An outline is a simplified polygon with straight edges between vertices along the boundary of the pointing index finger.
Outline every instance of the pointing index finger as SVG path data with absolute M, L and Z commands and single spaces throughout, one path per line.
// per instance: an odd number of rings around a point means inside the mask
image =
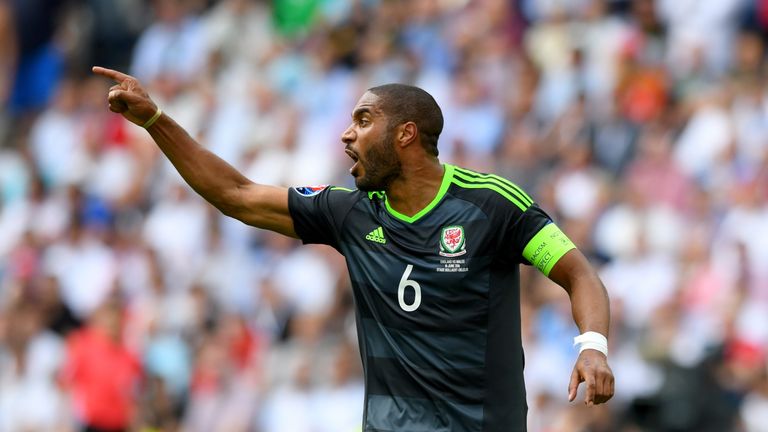
M 131 77 L 128 75 L 118 71 L 97 66 L 93 66 L 92 71 L 93 73 L 104 76 L 110 78 L 119 83 L 121 83 Z

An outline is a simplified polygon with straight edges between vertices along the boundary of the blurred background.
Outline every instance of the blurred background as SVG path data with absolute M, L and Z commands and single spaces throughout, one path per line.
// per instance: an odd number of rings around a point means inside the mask
M 551 214 L 600 271 L 612 299 L 611 362 L 616 378 L 616 395 L 608 405 L 592 408 L 567 403 L 568 380 L 576 354 L 571 345 L 576 334 L 566 293 L 528 267 L 523 269 L 522 304 L 530 432 L 768 431 L 768 99 L 766 68 L 767 0 L 0 0 L 0 431 L 352 432 L 360 430 L 363 388 L 349 283 L 342 257 L 326 247 L 308 247 L 223 217 L 187 188 L 144 131 L 107 110 L 106 93 L 111 83 L 88 73 L 93 64 L 129 71 L 147 85 L 157 103 L 202 143 L 257 182 L 282 185 L 331 184 L 352 186 L 340 138 L 357 99 L 368 87 L 392 81 L 416 84 L 431 92 L 445 111 L 446 125 L 440 141 L 441 160 L 503 175 L 521 185 Z

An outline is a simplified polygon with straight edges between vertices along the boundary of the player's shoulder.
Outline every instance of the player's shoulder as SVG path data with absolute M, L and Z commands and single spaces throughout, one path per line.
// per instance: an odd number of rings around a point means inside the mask
M 295 186 L 290 189 L 299 196 L 308 198 L 326 194 L 331 195 L 335 198 L 356 198 L 364 196 L 366 194 L 358 190 L 339 186 L 327 185 L 315 185 L 311 186 Z
M 299 186 L 290 188 L 291 194 L 291 202 L 298 206 L 316 205 L 321 207 L 340 208 L 349 208 L 357 202 L 367 198 L 367 194 L 361 191 L 340 186 L 324 185 L 317 185 L 313 186 Z
M 523 189 L 513 182 L 499 175 L 477 171 L 457 166 L 450 166 L 453 172 L 452 179 L 453 192 L 465 199 L 492 210 L 508 209 L 525 212 L 530 207 L 534 205 L 534 201 Z

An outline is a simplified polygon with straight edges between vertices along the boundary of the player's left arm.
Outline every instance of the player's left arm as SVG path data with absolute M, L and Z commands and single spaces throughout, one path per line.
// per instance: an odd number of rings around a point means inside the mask
M 605 288 L 594 269 L 578 249 L 574 248 L 564 254 L 554 265 L 549 272 L 548 277 L 564 288 L 570 297 L 574 319 L 582 335 L 588 332 L 595 332 L 608 338 L 610 320 L 609 299 Z M 595 349 L 583 349 L 580 354 L 572 372 L 568 389 L 570 402 L 576 398 L 578 386 L 581 382 L 585 382 L 586 388 L 585 404 L 589 405 L 605 403 L 614 395 L 614 376 L 607 362 L 607 355 Z

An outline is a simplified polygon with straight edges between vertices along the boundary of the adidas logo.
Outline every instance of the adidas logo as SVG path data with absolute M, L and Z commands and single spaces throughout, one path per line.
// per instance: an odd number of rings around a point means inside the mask
M 386 240 L 384 237 L 383 231 L 381 227 L 378 227 L 365 236 L 366 240 L 367 240 L 383 244 L 386 244 Z

